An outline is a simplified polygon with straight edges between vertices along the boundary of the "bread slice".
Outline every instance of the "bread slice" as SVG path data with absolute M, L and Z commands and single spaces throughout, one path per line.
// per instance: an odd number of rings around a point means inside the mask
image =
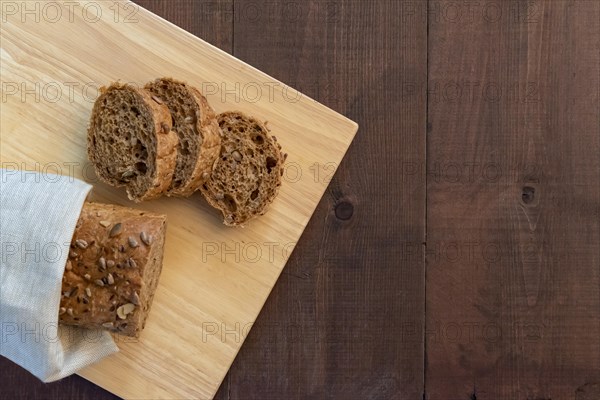
M 107 88 L 102 88 L 101 93 L 93 108 L 88 134 L 87 154 L 90 160 L 94 165 L 96 173 L 100 180 L 115 187 L 125 186 L 129 198 L 137 202 L 158 197 L 170 187 L 175 169 L 176 157 L 177 135 L 171 131 L 172 123 L 170 112 L 160 99 L 145 90 L 126 84 L 115 83 Z
M 185 83 L 169 78 L 160 78 L 146 85 L 145 89 L 162 99 L 169 109 L 173 118 L 173 129 L 177 134 L 179 139 L 177 161 L 173 181 L 167 193 L 168 195 L 189 196 L 199 188 L 210 176 L 214 164 L 219 154 L 220 142 L 219 130 L 214 112 L 204 96 L 195 88 Z
M 261 122 L 240 112 L 224 112 L 217 117 L 221 135 L 220 157 L 216 163 L 210 178 L 200 189 L 208 203 L 222 212 L 225 225 L 232 226 L 242 225 L 253 218 L 265 213 L 268 205 L 273 201 L 277 194 L 283 172 L 283 164 L 287 155 L 282 154 L 280 145 L 277 141 L 275 136 L 270 136 L 268 128 Z
M 118 206 L 93 203 L 85 203 L 75 229 L 63 278 L 59 315 L 59 323 L 89 328 L 101 328 L 129 336 L 138 336 L 144 326 L 149 313 L 162 268 L 163 252 L 166 229 L 166 220 L 165 216 Z

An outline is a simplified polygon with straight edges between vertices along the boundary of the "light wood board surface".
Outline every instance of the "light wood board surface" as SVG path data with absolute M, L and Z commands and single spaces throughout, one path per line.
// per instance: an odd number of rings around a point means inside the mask
M 149 320 L 139 340 L 117 338 L 120 352 L 80 372 L 83 377 L 124 398 L 212 398 L 245 338 L 358 128 L 355 123 L 130 2 L 108 1 L 60 3 L 42 1 L 25 9 L 24 3 L 14 2 L 14 7 L 2 7 L 0 40 L 2 90 L 0 138 L 0 159 L 3 167 L 69 174 L 94 184 L 92 200 L 120 204 L 167 214 L 169 221 L 164 268 Z M 289 155 L 280 195 L 265 216 L 240 229 L 222 226 L 220 215 L 204 202 L 198 193 L 187 199 L 167 198 L 136 205 L 128 201 L 123 190 L 112 188 L 98 182 L 86 158 L 86 128 L 98 87 L 115 80 L 142 84 L 159 76 L 172 76 L 198 86 L 216 111 L 239 110 L 265 119 Z

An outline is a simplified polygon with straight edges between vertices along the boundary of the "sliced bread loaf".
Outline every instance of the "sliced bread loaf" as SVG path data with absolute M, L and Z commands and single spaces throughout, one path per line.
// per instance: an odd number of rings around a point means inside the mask
M 120 334 L 137 337 L 143 329 L 151 307 L 162 268 L 166 228 L 166 216 L 118 206 L 95 203 L 84 203 L 72 240 L 63 278 L 59 314 L 59 323 L 89 328 L 104 328 Z
M 208 203 L 222 212 L 225 225 L 232 226 L 242 225 L 254 217 L 264 214 L 268 205 L 273 201 L 277 194 L 283 172 L 283 164 L 287 155 L 282 154 L 280 145 L 274 136 L 270 136 L 268 128 L 261 122 L 240 112 L 226 112 L 217 116 L 221 137 L 220 156 L 208 181 L 202 185 L 200 189 Z
M 145 90 L 126 84 L 115 83 L 107 88 L 102 88 L 101 93 L 93 108 L 88 134 L 87 150 L 90 161 L 94 164 L 96 173 L 100 180 L 113 186 L 120 187 L 125 186 L 129 198 L 137 202 L 158 197 L 170 187 L 176 164 L 177 135 L 171 131 L 172 121 L 170 112 L 160 99 Z
M 198 189 L 201 184 L 209 179 L 213 166 L 219 154 L 220 143 L 219 128 L 217 124 L 215 113 L 199 90 L 185 83 L 169 78 L 160 78 L 146 85 L 145 89 L 161 99 L 169 109 L 173 118 L 173 130 L 178 136 L 179 141 L 176 167 L 172 183 L 167 193 L 168 195 L 189 196 Z

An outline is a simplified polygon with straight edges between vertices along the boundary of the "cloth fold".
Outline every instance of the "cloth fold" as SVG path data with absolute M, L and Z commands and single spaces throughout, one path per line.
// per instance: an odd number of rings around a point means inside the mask
M 58 314 L 60 302 L 62 279 L 72 237 L 83 205 L 91 186 L 72 177 L 15 170 L 0 169 L 0 354 L 26 369 L 44 382 L 51 382 L 65 377 L 117 351 L 117 346 L 108 332 L 58 325 Z

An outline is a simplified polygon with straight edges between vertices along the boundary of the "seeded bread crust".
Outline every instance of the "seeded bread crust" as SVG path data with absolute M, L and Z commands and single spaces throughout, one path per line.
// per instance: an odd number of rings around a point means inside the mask
M 101 88 L 101 94 L 94 104 L 88 132 L 88 144 L 87 151 L 89 160 L 94 164 L 96 173 L 100 180 L 115 187 L 126 187 L 129 199 L 138 202 L 159 197 L 170 187 L 174 173 L 177 154 L 176 149 L 178 141 L 177 136 L 173 131 L 171 115 L 167 107 L 157 98 L 147 91 L 127 84 L 117 83 Z M 124 121 L 115 114 L 120 111 L 113 108 L 113 101 L 124 92 L 135 100 L 137 104 L 131 104 L 132 110 L 135 108 L 140 114 L 141 121 L 133 121 L 131 125 L 147 123 L 147 128 L 136 128 L 124 132 Z M 122 135 L 131 135 L 127 140 Z M 140 158 L 133 157 L 137 152 Z M 112 126 L 113 130 L 107 129 Z
M 198 190 L 199 186 L 209 179 L 213 166 L 218 156 L 221 142 L 215 112 L 198 89 L 186 83 L 170 78 L 161 78 L 146 84 L 145 89 L 162 99 L 169 108 L 175 122 L 173 129 L 179 134 L 178 157 L 177 166 L 171 186 L 167 192 L 168 196 L 189 196 Z M 194 132 L 197 136 L 189 139 L 196 140 L 199 145 L 196 151 L 190 155 L 182 154 L 183 140 L 185 140 L 184 133 L 179 131 L 181 125 L 188 122 L 194 124 Z M 184 104 L 174 96 L 162 86 L 178 87 L 184 95 L 189 104 Z M 193 167 L 189 174 L 181 171 L 183 163 L 191 161 Z M 193 113 L 193 117 L 184 113 Z M 190 105 L 191 109 L 186 108 Z
M 188 186 L 192 190 L 189 194 L 198 190 L 200 186 L 210 178 L 215 163 L 219 157 L 221 141 L 220 132 L 215 112 L 209 104 L 207 100 L 198 89 L 191 87 L 191 91 L 200 105 L 200 112 L 201 118 L 197 121 L 198 130 L 204 133 L 204 139 L 201 152 L 198 159 L 195 170 Z
M 261 121 L 237 111 L 221 113 L 217 118 L 220 129 L 221 143 L 220 154 L 209 180 L 199 189 L 210 205 L 221 211 L 226 226 L 242 226 L 251 219 L 264 214 L 277 195 L 283 173 L 283 165 L 288 155 L 281 152 L 281 146 L 277 141 L 276 137 L 270 135 L 270 130 Z
M 62 284 L 62 293 L 59 312 L 59 323 L 86 328 L 100 328 L 128 336 L 138 337 L 145 324 L 152 302 L 162 267 L 166 222 L 165 216 L 118 206 L 93 203 L 85 203 L 79 218 L 71 244 Z

